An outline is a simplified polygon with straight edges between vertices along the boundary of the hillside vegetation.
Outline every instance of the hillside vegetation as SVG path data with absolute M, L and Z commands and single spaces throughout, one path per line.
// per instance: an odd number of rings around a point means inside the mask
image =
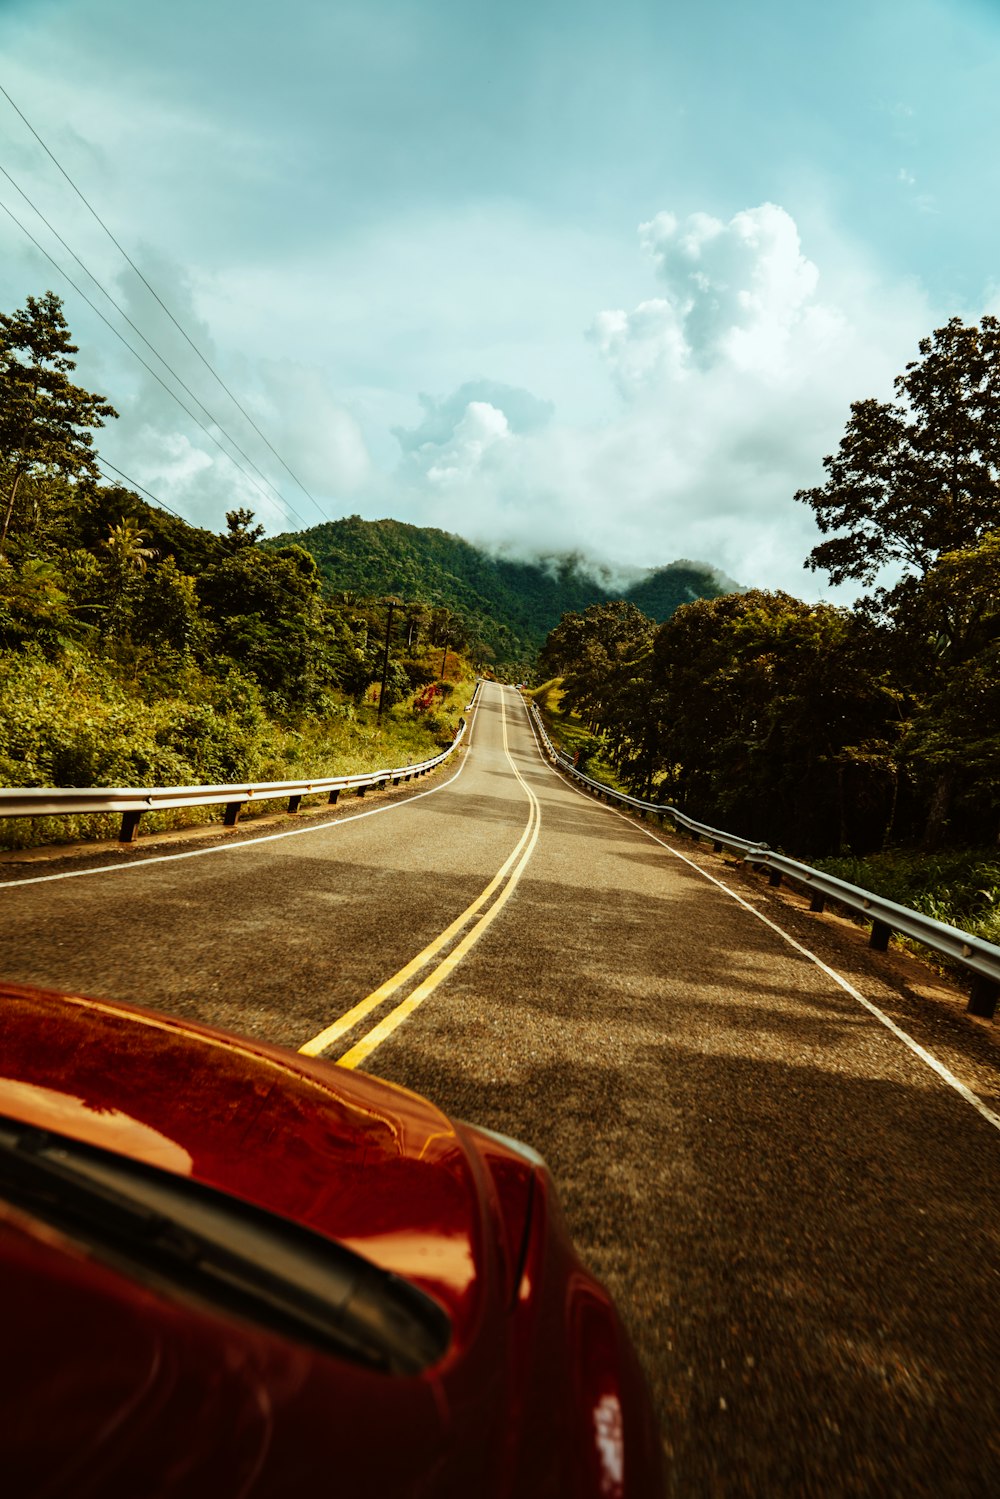
M 378 714 L 389 613 L 380 599 L 329 599 L 311 554 L 294 545 L 265 548 L 249 509 L 230 510 L 221 536 L 190 526 L 121 486 L 101 484 L 90 431 L 115 415 L 108 402 L 71 384 L 73 346 L 57 299 L 51 294 L 0 320 L 0 777 L 7 786 L 154 785 L 278 779 L 374 769 L 428 756 L 450 740 L 474 676 L 449 610 L 419 605 L 393 614 L 382 714 Z M 0 847 L 108 831 L 106 825 L 59 819 L 48 823 L 18 819 L 0 823 Z M 145 826 L 205 819 L 215 813 L 189 810 L 147 818 Z
M 393 595 L 445 607 L 460 618 L 472 651 L 483 658 L 526 670 L 549 632 L 564 613 L 623 598 L 634 603 L 656 622 L 664 621 L 682 604 L 698 598 L 715 598 L 738 587 L 707 564 L 678 561 L 645 573 L 623 588 L 614 586 L 606 570 L 588 565 L 577 555 L 552 556 L 531 562 L 491 555 L 457 536 L 392 520 L 364 521 L 357 515 L 268 540 L 267 547 L 300 546 L 311 554 L 332 597 L 348 594 Z
M 92 433 L 116 416 L 110 401 L 72 383 L 75 352 L 58 298 L 49 293 L 0 318 L 0 778 L 8 785 L 148 785 L 257 780 L 361 770 L 426 756 L 449 738 L 478 665 L 521 677 L 532 671 L 538 646 L 562 613 L 608 600 L 610 584 L 590 576 L 577 557 L 550 558 L 535 564 L 492 557 L 457 536 L 387 520 L 367 523 L 356 516 L 267 541 L 249 508 L 231 509 L 222 535 L 192 526 L 124 486 L 103 481 Z M 644 575 L 634 584 L 658 619 L 688 598 L 719 595 L 724 584 L 710 568 L 684 562 Z M 16 819 L 0 830 L 2 847 L 85 831 L 78 820 L 46 824 Z M 148 825 L 217 815 L 187 811 L 148 819 Z M 389 655 L 382 714 L 378 714 L 387 628 Z

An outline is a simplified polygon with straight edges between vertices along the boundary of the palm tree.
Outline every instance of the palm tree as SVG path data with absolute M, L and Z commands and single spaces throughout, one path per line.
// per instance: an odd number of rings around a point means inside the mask
M 124 517 L 119 524 L 110 528 L 109 536 L 100 544 L 110 554 L 112 570 L 118 573 L 124 578 L 135 572 L 144 573 L 149 561 L 155 560 L 157 553 L 155 549 L 142 545 L 148 535 L 133 517 Z
M 135 581 L 158 555 L 156 550 L 144 544 L 148 535 L 133 517 L 124 517 L 119 524 L 111 527 L 108 536 L 100 545 L 107 554 L 108 601 L 102 634 L 120 634 L 129 614 L 130 595 Z

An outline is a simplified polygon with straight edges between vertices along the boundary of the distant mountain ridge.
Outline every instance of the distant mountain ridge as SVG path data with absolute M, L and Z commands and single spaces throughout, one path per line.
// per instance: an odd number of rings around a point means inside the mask
M 445 607 L 464 618 L 471 634 L 488 647 L 498 661 L 512 662 L 532 657 L 563 614 L 621 598 L 631 602 L 660 623 L 683 603 L 743 590 L 709 564 L 681 560 L 641 573 L 623 589 L 614 587 L 612 572 L 572 554 L 546 556 L 533 563 L 489 554 L 455 534 L 389 519 L 367 521 L 356 515 L 267 539 L 267 547 L 297 544 L 311 553 L 331 592 L 390 596 Z

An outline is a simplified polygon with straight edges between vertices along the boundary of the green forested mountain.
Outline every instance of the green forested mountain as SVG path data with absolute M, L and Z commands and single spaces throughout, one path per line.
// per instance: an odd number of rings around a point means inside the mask
M 449 609 L 462 617 L 471 640 L 481 642 L 499 662 L 531 658 L 563 614 L 624 597 L 660 623 L 680 605 L 697 598 L 715 598 L 738 587 L 706 564 L 678 561 L 642 575 L 624 589 L 615 587 L 608 574 L 594 576 L 579 555 L 546 556 L 533 563 L 492 556 L 451 533 L 390 520 L 366 521 L 356 515 L 267 541 L 270 547 L 298 544 L 313 554 L 322 577 L 335 594 L 391 595 Z

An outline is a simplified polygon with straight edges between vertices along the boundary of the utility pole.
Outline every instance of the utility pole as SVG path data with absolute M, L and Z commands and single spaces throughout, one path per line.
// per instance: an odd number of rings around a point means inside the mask
M 387 685 L 391 636 L 392 618 L 394 610 L 401 605 L 401 601 L 395 598 L 389 598 L 384 601 L 388 609 L 385 643 L 380 692 L 377 716 L 377 722 L 381 721 Z

